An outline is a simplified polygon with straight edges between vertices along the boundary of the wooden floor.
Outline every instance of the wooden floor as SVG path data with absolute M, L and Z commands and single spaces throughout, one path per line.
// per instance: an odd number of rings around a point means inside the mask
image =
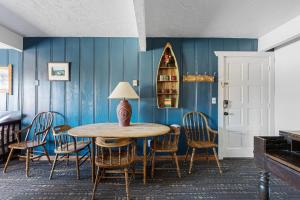
M 196 161 L 194 167 L 193 174 L 187 175 L 187 167 L 185 163 L 181 162 L 182 174 L 182 179 L 177 178 L 175 170 L 163 170 L 157 171 L 154 179 L 149 178 L 148 185 L 143 185 L 141 176 L 137 175 L 135 180 L 132 180 L 130 187 L 132 199 L 144 199 L 149 200 L 158 199 L 162 200 L 167 199 L 218 199 L 223 200 L 246 199 L 253 200 L 258 199 L 258 186 L 259 171 L 256 167 L 252 159 L 227 159 L 222 161 L 223 175 L 219 175 L 217 167 L 213 161 Z M 70 162 L 69 166 L 70 170 L 64 164 L 57 167 L 60 170 L 54 174 L 53 180 L 49 181 L 48 178 L 50 170 L 50 165 L 44 161 L 33 163 L 31 169 L 31 178 L 26 178 L 24 173 L 25 163 L 21 161 L 13 161 L 9 167 L 6 174 L 0 173 L 0 199 L 6 200 L 11 199 L 21 200 L 26 199 L 74 199 L 91 199 L 92 185 L 90 179 L 90 169 L 89 164 L 82 166 L 82 180 L 76 180 L 76 173 L 74 163 Z M 120 184 L 124 180 L 107 180 L 99 186 L 96 194 L 97 199 L 125 199 L 125 186 Z M 271 199 L 274 200 L 300 200 L 300 192 L 288 186 L 278 179 L 272 177 L 271 182 Z M 169 162 L 162 162 L 160 166 L 167 166 Z M 0 169 L 3 170 L 3 164 Z

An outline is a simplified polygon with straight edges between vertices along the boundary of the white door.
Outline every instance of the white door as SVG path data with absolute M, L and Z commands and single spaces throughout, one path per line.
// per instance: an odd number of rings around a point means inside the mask
M 223 102 L 221 103 L 222 109 L 221 117 L 222 119 L 222 132 L 219 138 L 222 143 L 220 146 L 219 153 L 221 153 L 221 157 L 253 157 L 253 140 L 254 136 L 270 135 L 271 127 L 273 116 L 273 91 L 273 84 L 272 82 L 273 78 L 272 65 L 270 56 L 244 56 L 225 56 L 223 60 L 223 77 L 221 89 Z

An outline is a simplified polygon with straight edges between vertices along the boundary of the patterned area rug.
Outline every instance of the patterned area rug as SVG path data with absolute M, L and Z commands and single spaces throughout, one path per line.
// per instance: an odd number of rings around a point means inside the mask
M 259 171 L 255 166 L 253 159 L 226 159 L 222 161 L 223 175 L 219 175 L 218 170 L 214 161 L 195 161 L 193 172 L 190 176 L 187 172 L 187 163 L 181 162 L 181 167 L 182 179 L 177 178 L 176 170 L 156 170 L 154 179 L 148 178 L 148 182 L 145 186 L 142 181 L 142 176 L 138 174 L 130 184 L 131 199 L 139 199 L 152 200 L 156 199 L 163 200 L 174 199 L 178 200 L 197 199 L 218 199 L 222 200 L 247 199 L 251 200 L 258 199 L 258 189 Z M 6 174 L 0 173 L 0 199 L 6 200 L 11 199 L 21 200 L 30 199 L 60 199 L 58 200 L 68 199 L 72 200 L 79 199 L 91 199 L 92 184 L 90 177 L 90 165 L 87 163 L 81 167 L 81 180 L 77 180 L 74 162 L 70 162 L 69 167 L 64 163 L 58 165 L 52 180 L 48 179 L 51 166 L 45 161 L 31 163 L 30 178 L 25 178 L 25 162 L 15 160 L 11 162 Z M 97 190 L 96 199 L 126 199 L 124 180 L 109 179 L 100 183 Z M 300 200 L 300 191 L 290 187 L 277 178 L 271 177 L 271 200 Z M 173 162 L 158 162 L 156 166 L 161 167 L 168 167 Z M 3 164 L 0 169 L 3 170 Z

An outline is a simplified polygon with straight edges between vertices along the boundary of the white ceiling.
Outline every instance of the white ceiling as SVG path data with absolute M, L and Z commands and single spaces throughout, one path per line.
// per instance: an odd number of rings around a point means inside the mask
M 147 1 L 145 2 L 146 14 L 146 30 L 147 36 L 154 36 L 189 37 L 235 37 L 256 38 L 262 36 L 276 27 L 284 23 L 300 14 L 300 0 L 151 0 Z
M 114 37 L 121 36 L 125 37 L 130 36 L 138 36 L 137 31 L 134 9 L 132 0 L 0 0 L 0 24 L 24 36 L 104 36 L 102 37 L 109 36 Z
M 265 34 L 280 25 L 299 15 L 300 15 L 300 4 L 299 0 L 145 0 L 145 8 L 141 12 L 145 13 L 145 18 L 146 36 L 151 37 L 234 37 L 257 38 Z M 0 0 L 0 24 L 24 36 L 96 36 L 103 37 L 107 36 L 114 37 L 138 37 L 138 31 L 133 0 Z

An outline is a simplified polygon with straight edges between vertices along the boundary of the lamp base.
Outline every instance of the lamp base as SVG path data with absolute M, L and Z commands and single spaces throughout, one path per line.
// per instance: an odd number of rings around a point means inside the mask
M 124 100 L 121 100 L 117 107 L 117 115 L 119 123 L 119 126 L 125 127 L 126 126 L 130 126 L 130 122 L 132 111 L 131 106 L 127 100 L 126 99 L 122 99 Z

